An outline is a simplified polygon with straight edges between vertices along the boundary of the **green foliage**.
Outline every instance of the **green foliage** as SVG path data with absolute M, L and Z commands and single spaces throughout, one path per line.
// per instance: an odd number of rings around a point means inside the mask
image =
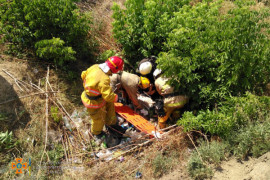
M 208 143 L 204 141 L 200 141 L 200 145 L 198 148 L 198 150 L 200 154 L 203 161 L 206 162 L 217 165 L 219 165 L 223 159 L 224 160 L 226 158 L 226 154 L 228 157 L 229 153 L 229 146 L 227 143 L 214 141 L 208 144 Z
M 0 151 L 3 151 L 8 150 L 12 148 L 16 145 L 16 143 L 13 138 L 13 133 L 11 132 L 6 131 L 5 133 L 1 132 L 0 133 Z
M 158 178 L 167 173 L 174 167 L 176 161 L 174 160 L 177 159 L 177 152 L 173 152 L 173 153 L 168 156 L 169 155 L 163 155 L 162 153 L 158 153 L 154 160 L 153 159 L 152 165 L 154 172 L 154 177 Z
M 98 62 L 96 63 L 104 63 L 104 61 L 106 61 L 109 57 L 113 56 L 117 56 L 118 55 L 116 51 L 114 50 L 108 50 L 102 53 L 98 56 L 96 61 Z
M 239 158 L 244 159 L 248 156 L 258 157 L 262 155 L 270 150 L 270 118 L 269 113 L 268 115 L 263 123 L 257 122 L 249 122 L 247 126 L 237 131 L 232 131 L 231 134 L 220 142 L 213 141 L 209 145 L 205 141 L 201 141 L 199 146 L 196 151 L 193 152 L 189 158 L 188 167 L 189 174 L 196 179 L 202 179 L 211 176 L 211 169 L 220 165 L 221 161 L 228 157 L 231 153 Z
M 0 122 L 3 123 L 9 120 L 10 118 L 11 120 L 11 114 L 0 112 Z
M 198 154 L 192 154 L 188 162 L 188 171 L 190 176 L 195 179 L 204 179 L 209 178 L 211 177 L 213 173 L 211 168 L 203 163 Z
M 74 56 L 77 53 L 71 48 L 73 47 L 65 47 L 64 44 L 65 44 L 64 41 L 59 38 L 52 38 L 54 39 L 47 40 L 43 40 L 39 41 L 35 44 L 36 52 L 37 56 L 40 58 L 48 61 L 52 61 L 53 60 L 55 64 L 62 66 L 66 61 L 74 61 L 76 60 Z
M 62 119 L 62 117 L 60 113 L 59 114 L 59 110 L 58 107 L 54 106 L 51 106 L 51 117 L 53 118 L 54 122 L 59 123 Z
M 270 108 L 270 97 L 265 96 L 261 97 L 257 96 L 247 93 L 246 97 L 233 97 L 226 99 L 228 100 L 219 104 L 221 105 L 212 111 L 208 110 L 203 110 L 199 111 L 197 116 L 190 112 L 185 112 L 182 117 L 177 123 L 182 126 L 183 126 L 186 131 L 194 130 L 201 130 L 205 132 L 213 135 L 217 135 L 223 137 L 227 137 L 231 135 L 232 130 L 238 131 L 240 129 L 244 127 L 249 123 L 259 122 L 263 122 L 269 116 Z
M 157 55 L 163 49 L 164 43 L 170 31 L 170 27 L 168 27 L 168 19 L 172 18 L 175 11 L 176 11 L 184 5 L 189 3 L 189 0 L 167 0 L 166 3 L 162 0 L 127 0 L 125 4 L 126 9 L 120 9 L 119 5 L 115 4 L 112 8 L 114 10 L 113 17 L 115 21 L 113 23 L 113 32 L 117 42 L 121 44 L 124 52 L 126 56 L 133 64 L 139 60 L 143 57 L 148 57 L 151 55 Z
M 198 179 L 202 179 L 211 177 L 212 173 L 211 163 L 217 166 L 221 163 L 222 159 L 223 161 L 226 157 L 226 153 L 228 156 L 229 148 L 229 147 L 227 143 L 218 142 L 214 141 L 208 144 L 204 141 L 200 141 L 200 145 L 197 149 L 197 151 L 193 151 L 193 152 L 190 157 L 188 164 L 188 169 L 189 173 L 193 178 Z
M 268 115 L 268 121 L 261 124 L 261 123 L 252 124 L 248 125 L 248 127 L 242 129 L 237 132 L 233 133 L 229 138 L 229 142 L 234 146 L 233 151 L 234 155 L 243 159 L 251 155 L 255 157 L 258 157 L 269 151 L 270 151 L 270 118 Z
M 80 13 L 75 3 L 71 0 L 14 0 L 12 1 L 2 0 L 0 9 L 1 21 L 4 25 L 2 31 L 4 39 L 9 42 L 12 42 L 13 47 L 28 48 L 33 49 L 35 44 L 40 41 L 55 38 L 53 37 L 59 38 L 65 42 L 67 46 L 72 47 L 77 53 L 77 57 L 80 56 L 89 54 L 89 45 L 87 41 L 88 32 L 90 29 L 90 20 L 88 16 Z
M 237 95 L 242 94 L 249 90 L 251 91 L 258 90 L 269 82 L 270 64 L 269 65 L 270 47 L 270 39 L 266 36 L 270 34 L 263 29 L 270 26 L 265 20 L 269 15 L 269 9 L 261 9 L 260 11 L 252 10 L 250 1 L 234 1 L 234 7 L 226 13 L 221 13 L 222 1 L 209 2 L 198 3 L 194 6 L 185 6 L 175 13 L 175 17 L 169 20 L 168 26 L 173 30 L 168 34 L 168 38 L 166 42 L 166 51 L 160 53 L 158 61 L 159 66 L 165 73 L 169 77 L 173 77 L 171 83 L 181 92 L 191 97 L 191 107 L 198 107 L 202 108 L 213 107 L 216 102 L 221 100 L 230 95 Z
M 47 152 L 50 159 L 50 163 L 53 163 L 55 165 L 59 165 L 60 161 L 64 156 L 64 151 L 62 145 L 56 144 L 54 148 L 51 150 Z
M 189 4 L 188 0 L 184 1 L 172 0 L 164 2 L 160 0 L 151 0 L 143 1 L 127 0 L 125 5 L 127 9 L 121 9 L 116 3 L 113 7 L 114 13 L 113 32 L 117 42 L 121 44 L 124 52 L 126 56 L 133 65 L 143 57 L 154 55 L 159 55 L 158 61 L 159 67 L 164 71 L 166 76 L 172 77 L 171 83 L 182 93 L 187 95 L 191 98 L 189 104 L 191 108 L 213 108 L 216 102 L 222 100 L 230 95 L 238 95 L 250 91 L 261 92 L 266 83 L 270 82 L 270 66 L 269 61 L 270 51 L 269 26 L 269 21 L 266 21 L 270 14 L 269 8 L 262 8 L 259 10 L 250 7 L 255 4 L 255 1 L 233 1 L 233 7 L 227 12 L 222 11 L 223 1 L 204 1 L 193 6 Z

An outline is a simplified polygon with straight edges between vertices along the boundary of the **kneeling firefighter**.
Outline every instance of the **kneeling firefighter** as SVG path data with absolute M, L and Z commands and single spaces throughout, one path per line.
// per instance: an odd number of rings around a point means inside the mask
M 153 75 L 155 79 L 155 84 L 157 92 L 162 96 L 163 96 L 163 101 L 158 101 L 156 105 L 155 105 L 158 110 L 158 124 L 161 129 L 165 128 L 166 126 L 166 122 L 174 110 L 182 108 L 188 101 L 188 97 L 177 92 L 175 92 L 174 87 L 173 87 L 166 83 L 168 82 L 169 78 L 161 77 L 162 73 L 160 69 L 156 69 L 153 74 Z
M 140 76 L 124 71 L 123 72 L 119 74 L 115 74 L 110 77 L 111 79 L 111 87 L 116 90 L 121 88 L 125 91 L 132 103 L 135 109 L 149 108 L 153 106 L 154 102 L 152 101 L 150 97 L 147 96 L 142 98 L 143 94 L 151 93 L 152 88 L 150 88 L 154 85 L 151 85 L 149 79 L 145 77 Z
M 136 72 L 142 76 L 148 78 L 150 82 L 150 84 L 154 84 L 155 79 L 154 78 L 153 73 L 155 70 L 157 65 L 156 62 L 157 57 L 153 56 L 150 56 L 150 57 L 142 59 L 139 63 Z M 151 86 L 152 93 L 148 93 L 152 99 L 156 99 L 160 98 L 160 96 L 157 92 L 155 88 L 155 86 Z
M 85 71 L 82 72 L 81 76 L 83 83 L 84 90 L 81 95 L 81 99 L 89 114 L 92 120 L 91 127 L 91 131 L 96 141 L 100 140 L 100 142 L 104 140 L 105 133 L 101 130 L 103 130 L 104 125 L 106 125 L 110 128 L 119 130 L 120 132 L 121 130 L 117 124 L 117 120 L 115 111 L 114 102 L 117 102 L 119 100 L 118 95 L 113 92 L 110 86 L 110 80 L 109 76 L 113 74 L 123 70 L 124 62 L 120 57 L 116 56 L 112 56 L 102 64 L 97 64 L 93 65 Z

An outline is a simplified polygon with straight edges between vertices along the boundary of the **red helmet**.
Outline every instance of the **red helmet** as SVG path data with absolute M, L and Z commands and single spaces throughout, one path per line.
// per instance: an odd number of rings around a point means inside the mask
M 109 67 L 112 72 L 113 73 L 117 73 L 118 71 L 122 71 L 123 69 L 124 62 L 120 57 L 116 56 L 111 56 L 113 57 L 108 58 L 108 60 L 106 60 L 106 63 Z

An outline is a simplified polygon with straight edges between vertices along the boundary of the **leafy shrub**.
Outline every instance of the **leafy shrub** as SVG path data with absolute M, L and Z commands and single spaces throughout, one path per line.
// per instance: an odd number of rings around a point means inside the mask
M 228 100 L 219 104 L 221 105 L 212 111 L 208 110 L 203 110 L 199 111 L 197 115 L 195 115 L 191 112 L 185 112 L 180 120 L 177 121 L 178 125 L 182 125 L 186 131 L 194 130 L 201 130 L 205 132 L 213 135 L 217 135 L 223 137 L 227 137 L 231 135 L 232 130 L 237 131 L 242 128 L 246 126 L 250 123 L 259 122 L 264 122 L 269 115 L 270 109 L 270 97 L 265 96 L 261 97 L 257 96 L 247 93 L 246 97 L 233 97 L 226 99 Z
M 54 165 L 59 165 L 60 161 L 64 156 L 64 151 L 62 145 L 56 144 L 54 148 L 51 150 L 47 152 L 50 159 L 50 163 Z
M 47 40 L 43 40 L 39 41 L 35 44 L 36 52 L 37 56 L 42 59 L 50 61 L 53 60 L 55 64 L 57 64 L 61 66 L 67 61 L 72 61 L 76 60 L 74 56 L 76 52 L 71 48 L 73 47 L 65 47 L 64 44 L 65 44 L 64 41 L 59 38 L 52 38 L 54 39 Z
M 203 163 L 198 154 L 192 154 L 188 162 L 188 169 L 189 175 L 195 179 L 203 179 L 210 178 L 212 176 L 213 172 L 211 168 L 207 165 Z
M 54 37 L 59 38 L 65 42 L 67 46 L 72 47 L 77 52 L 77 56 L 81 56 L 89 53 L 89 45 L 87 41 L 88 32 L 90 28 L 89 24 L 90 20 L 85 14 L 81 14 L 73 0 L 56 0 L 52 1 L 42 0 L 12 0 L 14 1 L 1 0 L 0 13 L 3 26 L 2 32 L 6 41 L 12 42 L 16 47 L 29 48 L 34 48 L 34 46 L 38 41 L 51 39 Z
M 213 108 L 216 102 L 221 100 L 230 95 L 238 95 L 250 90 L 260 92 L 262 87 L 269 82 L 270 64 L 269 65 L 270 47 L 269 31 L 266 30 L 269 26 L 269 22 L 265 21 L 269 16 L 269 8 L 262 8 L 259 12 L 252 7 L 256 1 L 234 1 L 231 9 L 227 12 L 222 11 L 223 1 L 216 1 L 206 0 L 193 6 L 187 1 L 170 0 L 165 2 L 158 0 L 151 0 L 143 1 L 127 0 L 125 5 L 127 9 L 122 9 L 117 5 L 113 6 L 114 13 L 113 32 L 117 42 L 121 44 L 127 58 L 134 64 L 141 58 L 153 55 L 159 55 L 158 61 L 159 67 L 164 71 L 166 76 L 173 77 L 171 82 L 180 92 L 189 96 L 191 108 Z
M 109 58 L 109 57 L 117 55 L 117 52 L 114 50 L 108 50 L 102 53 L 98 56 L 96 61 L 98 62 L 96 63 L 105 63 L 103 62 Z
M 170 30 L 170 29 L 167 23 L 168 19 L 173 18 L 173 13 L 184 5 L 189 3 L 189 0 L 167 0 L 165 4 L 164 1 L 160 0 L 127 0 L 125 3 L 125 9 L 120 9 L 120 6 L 116 4 L 112 7 L 113 11 L 113 16 L 114 20 L 113 25 L 113 33 L 118 43 L 120 43 L 126 56 L 133 64 L 139 60 L 143 57 L 148 57 L 151 55 L 157 55 L 163 49 L 164 43 Z
M 248 123 L 247 127 L 241 129 L 237 131 L 232 132 L 230 136 L 227 137 L 220 142 L 213 141 L 209 145 L 204 141 L 200 141 L 200 146 L 197 148 L 198 152 L 194 150 L 189 158 L 188 167 L 189 174 L 196 179 L 203 179 L 209 177 L 211 177 L 212 173 L 212 169 L 218 166 L 221 162 L 223 160 L 227 157 L 229 157 L 230 153 L 234 154 L 239 158 L 243 159 L 250 155 L 255 157 L 259 157 L 270 150 L 270 120 L 269 114 L 264 123 L 257 122 L 257 123 L 252 122 Z
M 245 158 L 250 155 L 255 156 L 253 157 L 258 157 L 269 151 L 270 151 L 270 117 L 268 117 L 268 122 L 262 123 L 251 124 L 247 127 L 242 129 L 237 132 L 233 133 L 229 138 L 229 142 L 233 145 L 233 152 L 236 156 L 244 159 Z
M 223 159 L 224 160 L 229 154 L 229 145 L 225 142 L 221 142 L 213 141 L 208 144 L 204 141 L 201 141 L 200 143 L 200 147 L 199 145 L 198 150 L 201 156 L 203 161 L 206 162 L 217 165 L 219 165 Z
M 214 163 L 214 167 L 219 165 L 223 159 L 224 160 L 226 157 L 226 155 L 229 155 L 229 147 L 227 143 L 219 142 L 214 141 L 208 144 L 204 141 L 200 141 L 200 145 L 197 149 L 197 151 L 193 151 L 193 152 L 190 157 L 188 163 L 188 169 L 189 173 L 193 178 L 198 179 L 202 179 L 211 177 L 212 173 L 212 169 L 211 167 Z
M 168 156 L 161 154 L 163 153 L 158 153 L 154 160 L 153 159 L 152 165 L 154 172 L 154 177 L 160 177 L 170 171 L 174 166 L 176 162 L 175 159 L 177 159 L 178 152 L 174 152 Z
M 61 115 L 57 106 L 51 106 L 51 117 L 53 118 L 54 122 L 59 123 L 62 119 L 62 115 Z
M 269 82 L 270 64 L 269 65 L 270 47 L 269 31 L 264 30 L 270 26 L 265 19 L 270 16 L 268 8 L 257 11 L 250 7 L 256 2 L 248 1 L 234 1 L 234 7 L 226 13 L 220 11 L 222 5 L 222 1 L 211 2 L 207 1 L 193 6 L 185 6 L 175 13 L 175 17 L 169 20 L 169 29 L 173 29 L 168 35 L 166 43 L 166 51 L 160 53 L 158 61 L 159 67 L 164 70 L 165 74 L 169 77 L 173 77 L 171 83 L 181 92 L 190 96 L 191 108 L 212 108 L 216 102 L 221 100 L 230 95 L 240 95 L 248 91 L 252 91 L 256 90 L 257 92 Z

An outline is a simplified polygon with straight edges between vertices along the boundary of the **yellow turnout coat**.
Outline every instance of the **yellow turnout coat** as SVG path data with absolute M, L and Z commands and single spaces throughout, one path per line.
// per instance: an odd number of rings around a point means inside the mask
M 110 86 L 110 79 L 108 75 L 100 68 L 97 63 L 86 70 L 82 72 L 81 76 L 83 83 L 84 90 L 81 95 L 82 102 L 87 109 L 92 120 L 91 129 L 92 133 L 97 135 L 100 134 L 103 128 L 104 124 L 111 125 L 116 123 L 116 118 L 114 106 L 114 102 L 118 101 L 118 96 L 112 90 Z

